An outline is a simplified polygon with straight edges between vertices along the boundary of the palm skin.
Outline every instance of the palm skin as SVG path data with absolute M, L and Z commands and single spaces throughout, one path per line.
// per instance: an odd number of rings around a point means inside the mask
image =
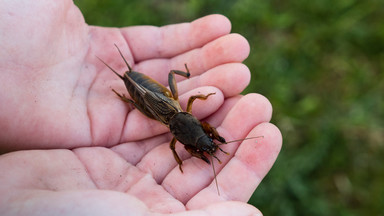
M 272 114 L 271 104 L 262 96 L 257 94 L 242 96 L 238 94 L 249 84 L 250 74 L 246 66 L 241 63 L 249 54 L 249 45 L 244 38 L 236 34 L 230 34 L 230 23 L 225 17 L 218 15 L 207 16 L 193 22 L 161 27 L 139 26 L 119 29 L 87 26 L 79 10 L 69 1 L 8 1 L 0 5 L 1 16 L 0 23 L 2 45 L 0 55 L 0 151 L 7 153 L 0 156 L 0 215 L 26 214 L 31 215 L 51 214 L 111 215 L 155 213 L 194 214 L 219 214 L 224 215 L 248 213 L 261 214 L 257 209 L 245 203 L 274 163 L 280 149 L 282 141 L 280 131 L 269 122 Z M 119 99 L 110 89 L 127 94 L 123 82 L 99 61 L 99 56 L 121 74 L 127 69 L 112 44 L 117 44 L 135 71 L 143 72 L 167 86 L 167 74 L 172 69 L 182 70 L 186 62 L 191 72 L 191 79 L 177 78 L 181 105 L 185 109 L 189 96 L 199 93 L 217 93 L 205 101 L 196 101 L 193 105 L 192 114 L 216 127 L 221 135 L 229 140 L 261 135 L 265 138 L 232 143 L 221 147 L 231 155 L 216 152 L 223 164 L 215 163 L 220 196 L 217 192 L 213 177 L 212 167 L 199 159 L 190 157 L 181 144 L 176 143 L 176 149 L 183 162 L 184 173 L 180 172 L 168 144 L 172 137 L 165 126 L 146 117 Z

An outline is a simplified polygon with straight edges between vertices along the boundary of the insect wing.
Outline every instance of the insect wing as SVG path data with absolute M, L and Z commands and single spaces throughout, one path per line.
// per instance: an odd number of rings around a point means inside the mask
M 178 102 L 171 98 L 161 93 L 157 92 L 147 91 L 145 95 L 144 96 L 144 100 L 146 105 L 155 118 L 165 124 L 168 125 L 169 121 L 170 118 L 175 114 L 182 111 L 182 110 Z
M 169 120 L 174 114 L 178 112 L 182 112 L 180 105 L 177 101 L 172 98 L 172 93 L 166 88 L 156 81 L 149 78 L 144 75 L 140 74 L 140 77 L 145 77 L 146 82 L 139 82 L 135 81 L 127 74 L 125 74 L 125 78 L 129 80 L 129 84 L 134 85 L 136 93 L 140 95 L 140 101 L 143 101 L 138 104 L 142 107 L 143 111 L 148 112 L 157 120 L 167 125 L 168 125 Z

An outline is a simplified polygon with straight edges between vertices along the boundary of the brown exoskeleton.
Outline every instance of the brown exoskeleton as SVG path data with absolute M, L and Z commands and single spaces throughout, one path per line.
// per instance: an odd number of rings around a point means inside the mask
M 224 138 L 220 136 L 216 129 L 206 122 L 201 122 L 191 114 L 192 104 L 197 99 L 204 100 L 216 93 L 211 93 L 206 95 L 200 94 L 189 97 L 186 111 L 183 111 L 178 100 L 178 92 L 174 75 L 177 74 L 189 78 L 190 74 L 187 66 L 185 63 L 186 72 L 177 70 L 171 70 L 168 77 L 168 81 L 170 90 L 151 78 L 141 73 L 133 71 L 115 43 L 116 48 L 126 64 L 128 69 L 123 76 L 120 75 L 106 63 L 100 59 L 104 64 L 123 80 L 132 99 L 128 98 L 112 89 L 115 94 L 123 101 L 134 105 L 141 112 L 148 117 L 159 121 L 168 127 L 174 136 L 170 143 L 170 148 L 172 151 L 173 155 L 179 166 L 180 171 L 183 172 L 182 167 L 182 162 L 175 149 L 176 140 L 182 143 L 187 151 L 193 156 L 201 159 L 210 164 L 210 162 L 205 153 L 217 159 L 220 164 L 221 162 L 214 154 L 218 149 L 226 154 L 229 154 L 222 150 L 219 145 L 250 139 L 259 138 L 257 137 L 250 137 L 243 139 L 227 142 Z M 219 196 L 220 195 L 213 163 L 212 166 L 216 185 Z M 215 143 L 214 140 L 220 142 L 219 144 Z
M 202 94 L 191 96 L 188 101 L 186 112 L 182 110 L 178 100 L 178 94 L 177 87 L 174 75 L 177 74 L 189 78 L 190 74 L 187 66 L 185 63 L 186 72 L 175 70 L 171 70 L 168 77 L 169 86 L 170 90 L 151 78 L 141 73 L 133 71 L 115 43 L 115 45 L 128 68 L 122 77 L 106 63 L 100 59 L 104 64 L 123 80 L 132 99 L 126 97 L 113 90 L 119 98 L 125 102 L 132 104 L 141 112 L 148 117 L 159 121 L 168 127 L 174 136 L 170 143 L 170 148 L 176 161 L 179 165 L 179 169 L 183 172 L 181 165 L 182 161 L 175 150 L 175 145 L 177 140 L 184 145 L 185 149 L 193 156 L 201 159 L 210 164 L 210 160 L 203 154 L 206 153 L 217 159 L 221 163 L 219 159 L 214 154 L 218 148 L 225 153 L 214 140 L 216 140 L 221 143 L 226 143 L 225 139 L 219 135 L 216 129 L 206 122 L 201 122 L 191 114 L 192 104 L 196 99 L 205 100 L 214 93 L 203 95 Z

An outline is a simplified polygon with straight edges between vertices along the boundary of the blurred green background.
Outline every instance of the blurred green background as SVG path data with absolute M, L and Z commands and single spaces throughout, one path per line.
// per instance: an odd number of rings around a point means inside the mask
M 384 215 L 384 105 L 383 101 L 384 83 L 384 0 L 363 1 L 351 0 L 332 1 L 328 0 L 309 1 L 299 0 L 283 1 L 241 0 L 222 1 L 216 0 L 130 0 L 75 0 L 75 4 L 79 6 L 88 24 L 107 26 L 154 25 L 158 26 L 182 22 L 188 22 L 205 15 L 219 13 L 228 17 L 232 22 L 232 32 L 239 33 L 248 39 L 251 46 L 250 56 L 245 62 L 252 72 L 252 82 L 244 93 L 257 92 L 266 96 L 271 102 L 274 108 L 273 122 L 281 129 L 284 139 L 283 147 L 277 161 L 271 171 L 256 190 L 249 202 L 257 207 L 266 215 Z

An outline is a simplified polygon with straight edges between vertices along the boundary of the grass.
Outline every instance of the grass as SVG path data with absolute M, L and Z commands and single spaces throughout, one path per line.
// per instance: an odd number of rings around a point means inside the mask
M 252 72 L 252 82 L 244 93 L 257 92 L 266 96 L 273 103 L 274 111 L 272 122 L 281 129 L 284 139 L 283 148 L 274 167 L 257 189 L 249 202 L 268 215 L 384 215 L 384 121 L 384 104 L 383 100 L 384 84 L 384 1 L 378 0 L 365 1 L 349 0 L 333 1 L 329 0 L 309 1 L 300 0 L 282 1 L 240 0 L 224 1 L 214 0 L 164 1 L 146 0 L 116 1 L 98 0 L 83 0 L 75 2 L 83 12 L 87 23 L 94 25 L 123 27 L 133 25 L 162 25 L 190 21 L 208 14 L 217 13 L 225 15 L 232 21 L 233 31 L 241 34 L 247 38 L 251 46 L 251 54 L 245 62 Z

